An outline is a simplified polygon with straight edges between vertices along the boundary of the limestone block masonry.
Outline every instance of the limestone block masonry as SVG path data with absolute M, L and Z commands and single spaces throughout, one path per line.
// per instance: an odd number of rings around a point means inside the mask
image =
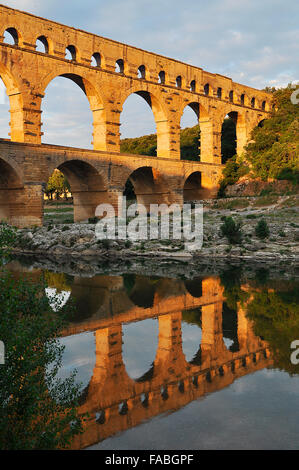
M 272 107 L 271 96 L 267 93 L 234 82 L 229 78 L 150 52 L 0 5 L 0 75 L 5 85 L 10 104 L 10 140 L 0 139 L 0 220 L 6 220 L 17 226 L 38 225 L 43 224 L 43 192 L 48 179 L 55 167 L 64 172 L 69 180 L 74 197 L 75 221 L 81 221 L 94 216 L 96 206 L 102 202 L 110 202 L 116 206 L 117 197 L 123 192 L 126 181 L 130 177 L 134 185 L 138 201 L 147 204 L 176 202 L 183 205 L 184 200 L 201 199 L 215 195 L 222 169 L 221 160 L 221 127 L 225 116 L 229 115 L 235 120 L 237 135 L 237 151 L 240 155 L 252 129 L 261 121 L 267 118 Z M 87 96 L 93 116 L 93 150 L 89 150 L 41 144 L 42 128 L 42 107 L 47 87 L 52 80 L 59 76 L 63 76 L 75 82 Z M 157 131 L 157 157 L 120 154 L 120 116 L 125 100 L 133 93 L 140 95 L 150 106 L 154 115 Z M 190 106 L 198 116 L 201 133 L 201 154 L 198 163 L 180 160 L 180 120 L 186 106 Z M 6 30 L 12 35 L 15 45 L 3 42 Z M 36 50 L 37 38 L 44 44 L 44 53 Z M 67 50 L 71 59 L 65 58 Z

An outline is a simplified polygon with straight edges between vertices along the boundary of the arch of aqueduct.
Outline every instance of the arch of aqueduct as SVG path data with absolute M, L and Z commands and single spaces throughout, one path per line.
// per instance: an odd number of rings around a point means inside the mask
M 237 153 L 241 153 L 254 127 L 269 115 L 271 107 L 271 96 L 267 93 L 234 82 L 229 78 L 165 57 L 0 5 L 0 75 L 5 85 L 10 104 L 10 140 L 0 139 L 0 219 L 5 219 L 17 226 L 40 225 L 43 221 L 43 192 L 49 177 L 55 168 L 61 169 L 69 180 L 74 198 L 75 221 L 81 221 L 94 216 L 96 206 L 102 202 L 109 202 L 116 207 L 118 196 L 122 194 L 128 177 L 132 177 L 138 201 L 146 204 L 155 203 L 183 203 L 188 197 L 201 199 L 215 195 L 222 168 L 221 163 L 221 127 L 225 116 L 230 115 L 236 123 L 237 141 Z M 75 82 L 86 94 L 93 116 L 93 150 L 41 144 L 43 99 L 50 82 L 60 75 Z M 157 157 L 120 154 L 120 116 L 124 102 L 133 93 L 140 95 L 152 109 L 157 129 Z M 180 160 L 180 120 L 186 106 L 190 106 L 198 116 L 201 133 L 201 154 L 198 163 Z M 7 30 L 14 39 L 14 45 L 4 42 L 4 35 Z M 45 52 L 36 51 L 37 38 L 44 44 Z M 66 49 L 71 57 L 66 59 Z

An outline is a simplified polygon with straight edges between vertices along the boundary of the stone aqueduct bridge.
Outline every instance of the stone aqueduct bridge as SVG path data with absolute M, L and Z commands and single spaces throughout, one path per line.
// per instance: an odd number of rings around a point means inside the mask
M 58 168 L 65 173 L 70 182 L 74 200 L 76 222 L 94 216 L 96 206 L 102 202 L 110 202 L 116 206 L 118 195 L 122 194 L 127 179 L 131 177 L 139 203 L 181 203 L 185 200 L 202 198 L 215 193 L 221 172 L 221 127 L 225 116 L 229 115 L 235 120 L 237 133 L 237 152 L 241 153 L 253 127 L 268 116 L 271 106 L 271 98 L 269 94 L 234 82 L 229 78 L 168 58 L 0 5 L 0 74 L 6 88 L 10 103 L 10 141 L 0 140 L 0 218 L 19 226 L 43 224 L 43 189 L 54 169 Z M 93 116 L 93 151 L 41 144 L 42 128 L 42 106 L 48 84 L 58 75 L 73 80 L 87 96 Z M 140 95 L 152 108 L 157 130 L 157 157 L 149 157 L 120 154 L 120 116 L 125 100 L 133 93 Z M 180 120 L 186 106 L 190 106 L 198 116 L 201 132 L 201 154 L 199 163 L 180 160 Z M 4 37 L 6 30 L 14 39 L 14 45 L 5 43 Z M 44 44 L 45 53 L 36 51 L 37 38 Z M 71 59 L 65 59 L 66 49 L 70 55 Z M 96 66 L 90 65 L 93 56 Z
M 76 279 L 71 290 L 74 296 L 86 295 L 87 288 L 96 290 L 98 299 L 102 299 L 100 306 L 94 306 L 92 317 L 75 324 L 65 331 L 65 335 L 77 334 L 82 331 L 94 331 L 96 347 L 96 359 L 92 378 L 83 396 L 80 412 L 89 412 L 84 434 L 75 439 L 74 448 L 82 448 L 102 440 L 116 433 L 138 425 L 143 421 L 164 412 L 178 410 L 193 400 L 228 386 L 240 377 L 272 365 L 272 361 L 267 343 L 254 335 L 251 322 L 247 319 L 245 310 L 240 305 L 237 314 L 237 328 L 235 333 L 238 343 L 235 353 L 226 347 L 223 340 L 223 322 L 222 315 L 223 291 L 218 278 L 213 277 L 191 281 L 168 279 L 160 279 L 155 287 L 144 278 L 138 276 L 130 294 L 125 290 L 122 277 L 99 277 L 92 280 Z M 158 318 L 159 326 L 158 346 L 152 368 L 139 379 L 134 381 L 128 374 L 122 356 L 122 324 L 143 320 L 147 318 Z M 201 307 L 201 319 L 202 335 L 199 350 L 192 361 L 188 363 L 183 352 L 181 323 L 183 312 Z M 151 298 L 151 306 L 145 306 Z

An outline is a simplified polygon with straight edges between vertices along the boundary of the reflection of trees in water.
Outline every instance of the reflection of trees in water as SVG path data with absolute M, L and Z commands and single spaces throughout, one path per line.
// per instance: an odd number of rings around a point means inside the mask
M 125 274 L 123 277 L 124 282 L 124 286 L 130 299 L 136 306 L 144 308 L 149 308 L 153 307 L 157 281 L 158 283 L 160 278 L 152 278 L 140 276 L 137 276 L 133 274 Z
M 291 351 L 290 346 L 295 339 L 299 339 L 299 285 L 294 283 L 282 282 L 280 290 L 272 291 L 265 287 L 253 294 L 253 299 L 248 306 L 248 316 L 253 322 L 254 333 L 259 336 L 269 343 L 269 346 L 273 353 L 274 362 L 274 366 L 286 371 L 290 374 L 298 374 L 298 366 L 292 364 L 290 360 Z
M 250 295 L 248 292 L 242 290 L 241 286 L 242 278 L 242 267 L 232 267 L 227 270 L 222 272 L 220 276 L 220 281 L 224 288 L 224 292 L 223 294 L 226 300 L 227 307 L 232 310 L 237 310 L 239 302 L 243 303 L 246 302 Z
M 71 291 L 71 286 L 73 282 L 73 276 L 63 273 L 59 273 L 47 271 L 44 271 L 44 275 L 45 281 L 50 288 L 54 288 L 58 291 L 56 292 L 67 291 Z
M 240 350 L 239 346 L 238 335 L 238 315 L 237 310 L 229 308 L 226 302 L 223 303 L 222 318 L 222 324 L 223 338 L 224 342 L 228 348 L 232 352 L 236 352 Z M 227 338 L 230 344 L 227 344 Z
M 136 275 L 129 273 L 123 275 L 123 283 L 128 295 L 130 295 L 130 293 L 132 290 L 135 284 Z
M 47 271 L 43 271 L 43 276 L 47 287 L 45 289 L 46 294 L 49 300 L 50 305 L 53 310 L 57 312 L 60 311 L 63 306 L 67 304 L 70 298 L 71 294 L 71 285 L 74 278 L 64 273 L 59 273 Z M 72 310 L 71 304 L 68 313 L 71 314 Z
M 224 336 L 231 338 L 227 331 L 234 331 L 233 337 L 237 329 L 235 313 L 237 313 L 238 303 L 245 306 L 248 316 L 253 322 L 254 333 L 262 339 L 268 342 L 273 354 L 275 366 L 290 373 L 298 373 L 298 366 L 292 365 L 290 359 L 291 352 L 290 345 L 295 339 L 299 339 L 299 294 L 298 283 L 292 281 L 274 280 L 269 279 L 270 273 L 268 269 L 264 268 L 260 268 L 256 271 L 255 276 L 252 280 L 247 280 L 247 291 L 242 290 L 242 268 L 231 268 L 223 272 L 220 277 L 222 285 L 224 286 L 224 296 L 226 301 L 223 305 L 223 328 Z M 249 301 L 252 295 L 253 299 Z
M 197 307 L 199 308 L 188 310 L 184 310 L 182 313 L 182 320 L 187 323 L 192 325 L 196 325 L 200 328 L 202 328 L 202 311 L 201 307 Z
M 201 345 L 200 345 L 202 337 L 202 307 L 197 307 L 199 308 L 188 310 L 182 311 L 182 343 L 183 351 L 187 361 L 191 364 L 196 365 L 201 365 Z M 192 347 L 193 353 L 190 353 L 189 349 L 190 345 L 190 341 L 192 344 L 192 333 L 195 333 L 196 341 L 196 348 Z M 189 328 L 193 326 L 197 326 L 198 330 L 193 329 L 192 332 Z M 186 330 L 184 323 L 189 327 Z M 195 355 L 194 353 L 195 349 Z

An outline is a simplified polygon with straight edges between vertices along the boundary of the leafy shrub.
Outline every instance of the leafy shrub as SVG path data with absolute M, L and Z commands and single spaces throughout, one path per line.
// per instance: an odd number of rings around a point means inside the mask
M 267 222 L 263 219 L 261 219 L 256 226 L 255 231 L 256 236 L 261 239 L 267 238 L 268 237 L 270 233 L 269 228 Z
M 245 162 L 237 162 L 237 157 L 236 155 L 228 159 L 222 172 L 223 176 L 218 193 L 218 198 L 225 197 L 225 190 L 228 185 L 232 185 L 236 183 L 240 178 L 248 173 L 249 169 Z
M 228 241 L 232 244 L 237 244 L 241 243 L 242 239 L 241 224 L 240 222 L 235 222 L 232 217 L 226 217 L 224 223 L 220 227 L 222 235 L 227 237 Z

